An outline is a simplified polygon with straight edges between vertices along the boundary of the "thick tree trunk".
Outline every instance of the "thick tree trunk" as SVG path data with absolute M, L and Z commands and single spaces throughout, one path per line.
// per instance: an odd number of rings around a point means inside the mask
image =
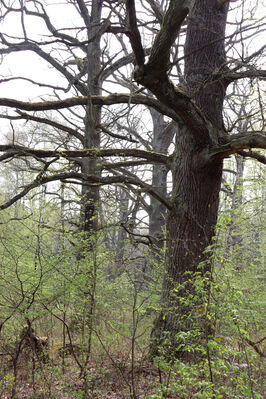
M 168 213 L 167 230 L 166 272 L 163 284 L 162 303 L 162 311 L 155 322 L 152 334 L 151 352 L 157 355 L 160 344 L 164 343 L 168 353 L 183 357 L 190 345 L 198 344 L 210 331 L 210 325 L 204 322 L 204 293 L 200 296 L 193 281 L 197 273 L 201 276 L 207 276 L 210 271 L 210 263 L 205 249 L 211 244 L 217 217 L 222 174 L 222 162 L 208 162 L 200 157 L 200 153 L 212 142 L 219 141 L 219 137 L 208 137 L 199 144 L 185 125 L 180 124 L 176 139 L 176 150 L 172 168 L 173 178 L 172 211 Z M 185 90 L 202 110 L 215 127 L 222 130 L 223 126 L 222 109 L 226 87 L 226 82 L 220 81 L 218 74 L 214 77 L 213 73 L 223 69 L 225 62 L 224 37 L 227 11 L 228 5 L 219 8 L 218 1 L 208 0 L 196 0 L 192 11 L 189 16 L 185 50 Z M 187 336 L 186 341 L 181 337 Z M 199 321 L 201 313 L 203 317 Z
M 178 157 L 173 175 L 173 210 L 169 212 L 167 224 L 167 251 L 166 256 L 167 274 L 173 282 L 182 283 L 186 278 L 183 273 L 188 271 L 193 273 L 197 272 L 199 263 L 203 261 L 206 257 L 204 253 L 205 248 L 211 244 L 217 217 L 222 171 L 222 163 L 219 163 L 200 166 L 192 144 L 186 137 L 178 138 L 178 148 L 183 157 Z M 166 277 L 164 285 L 169 283 Z
M 163 283 L 162 298 L 162 311 L 155 323 L 152 333 L 152 344 L 151 349 L 153 353 L 158 353 L 158 344 L 167 343 L 170 355 L 183 356 L 187 351 L 184 342 L 178 338 L 178 334 L 188 333 L 193 338 L 186 340 L 186 345 L 196 345 L 210 332 L 210 325 L 204 324 L 204 312 L 203 308 L 205 299 L 196 292 L 196 286 L 194 280 L 195 276 L 210 276 L 211 265 L 208 261 L 208 253 L 204 252 L 211 243 L 217 219 L 222 172 L 222 162 L 214 164 L 204 165 L 200 164 L 195 147 L 195 143 L 185 135 L 178 137 L 178 152 L 176 156 L 175 169 L 173 173 L 173 195 L 172 199 L 173 209 L 168 215 L 166 237 L 167 237 L 166 264 L 166 271 Z

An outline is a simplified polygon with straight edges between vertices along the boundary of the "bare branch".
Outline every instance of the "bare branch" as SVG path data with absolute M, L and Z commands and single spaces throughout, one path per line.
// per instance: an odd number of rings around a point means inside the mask
M 224 158 L 235 153 L 239 153 L 239 151 L 247 149 L 256 148 L 266 149 L 266 133 L 260 132 L 252 132 L 247 134 L 243 134 L 243 133 L 230 136 L 227 143 L 219 146 L 210 148 L 209 151 L 209 156 L 211 160 L 215 159 Z
M 31 79 L 19 76 L 17 77 L 9 77 L 4 79 L 0 79 L 0 84 L 3 83 L 5 83 L 16 80 L 21 80 L 29 82 L 40 87 L 44 87 L 53 89 L 54 90 L 59 90 L 65 92 L 69 91 L 68 90 L 68 88 L 67 88 L 56 86 L 51 85 L 44 83 L 37 82 Z
M 124 140 L 135 143 L 138 143 L 138 141 L 133 139 L 133 138 L 129 136 L 129 137 L 114 133 L 109 129 L 102 125 L 99 125 L 95 127 L 100 129 L 105 133 L 111 137 L 121 139 L 119 140 Z
M 144 71 L 147 73 L 152 73 L 153 76 L 158 76 L 164 72 L 165 74 L 169 67 L 170 50 L 177 37 L 179 30 L 182 24 L 194 2 L 193 0 L 189 0 L 175 1 L 171 0 L 167 11 L 163 19 L 162 26 L 155 39 L 152 48 L 150 57 L 147 66 Z
M 80 93 L 85 95 L 87 92 L 86 88 L 82 82 L 76 79 L 76 77 L 69 72 L 68 72 L 66 68 L 53 57 L 49 54 L 42 50 L 39 45 L 33 43 L 26 40 L 15 44 L 7 41 L 4 35 L 0 32 L 0 38 L 2 42 L 7 48 L 0 49 L 0 54 L 9 54 L 14 52 L 27 51 L 31 51 L 37 54 L 51 65 L 57 70 L 72 84 L 78 89 Z
M 147 0 L 147 1 L 152 9 L 154 13 L 160 24 L 163 22 L 163 13 L 161 9 L 160 4 L 155 0 Z
M 248 78 L 253 79 L 257 78 L 258 79 L 265 80 L 266 78 L 266 70 L 260 70 L 253 68 L 252 69 L 248 69 L 244 71 L 236 72 L 225 72 L 223 76 L 228 80 L 231 82 L 241 79 Z
M 81 143 L 83 143 L 84 139 L 82 134 L 81 134 L 76 130 L 62 124 L 58 122 L 56 122 L 50 119 L 44 118 L 39 117 L 24 113 L 18 110 L 15 111 L 20 115 L 20 118 L 27 120 L 35 121 L 36 122 L 45 124 L 56 128 L 57 129 L 64 131 L 75 137 L 80 140 Z
M 255 152 L 250 150 L 248 151 L 238 151 L 237 153 L 243 157 L 248 157 L 256 160 L 261 163 L 266 164 L 266 156 L 258 152 Z
M 140 241 L 135 240 L 135 242 L 141 243 L 147 245 L 153 245 L 154 240 L 155 242 L 154 238 L 149 235 L 144 235 L 137 233 L 135 233 L 129 229 L 125 223 L 121 223 L 121 225 L 129 235 L 136 237 L 147 238 L 148 240 L 149 241 L 139 240 Z
M 90 18 L 87 7 L 84 1 L 82 0 L 77 0 L 78 5 L 80 10 L 81 15 L 84 21 L 85 25 L 88 29 L 90 22 Z
M 42 9 L 42 13 L 41 13 L 34 11 L 28 10 L 25 6 L 24 9 L 27 15 L 38 17 L 43 19 L 45 23 L 47 28 L 51 33 L 54 37 L 59 37 L 60 39 L 68 44 L 72 43 L 76 46 L 80 46 L 81 44 L 77 39 L 71 36 L 64 33 L 59 32 L 52 24 L 50 19 L 45 10 L 44 6 L 40 3 L 40 5 Z
M 144 64 L 145 60 L 145 56 L 141 41 L 141 38 L 137 25 L 136 17 L 135 2 L 134 0 L 127 0 L 126 5 L 127 3 L 127 10 L 130 29 L 130 33 L 128 34 L 134 54 L 135 54 L 136 60 L 138 67 L 142 67 Z
M 43 176 L 44 172 L 48 166 L 46 166 L 44 170 L 40 172 L 33 182 L 26 186 L 21 192 L 10 199 L 0 206 L 0 210 L 6 209 L 12 205 L 17 201 L 22 198 L 27 194 L 33 189 L 47 183 L 60 180 L 60 181 L 69 182 L 68 179 L 75 179 L 80 180 L 83 185 L 95 186 L 96 185 L 100 186 L 118 183 L 128 183 L 132 185 L 136 185 L 141 187 L 149 194 L 165 205 L 169 209 L 171 209 L 171 205 L 169 201 L 164 198 L 159 194 L 149 185 L 145 183 L 138 179 L 135 179 L 131 177 L 119 175 L 115 176 L 110 176 L 104 177 L 93 175 L 86 175 L 82 173 L 77 172 L 73 172 L 57 173 L 47 176 Z M 79 183 L 72 180 L 71 183 Z
M 56 160 L 53 160 L 45 165 L 43 169 L 37 176 L 33 182 L 32 182 L 23 189 L 20 193 L 16 195 L 6 202 L 4 204 L 0 205 L 0 210 L 3 210 L 9 207 L 22 198 L 27 194 L 33 189 L 44 183 L 42 183 L 45 179 L 43 176 L 43 175 L 46 171 L 51 163 L 55 161 Z
M 13 144 L 7 144 L 5 145 L 0 145 L 0 151 L 2 152 L 6 151 L 12 153 L 12 156 L 16 155 L 21 157 L 26 156 L 34 156 L 41 159 L 49 158 L 53 157 L 74 158 L 84 158 L 88 157 L 92 158 L 107 157 L 111 156 L 128 157 L 143 158 L 153 163 L 157 163 L 168 164 L 170 157 L 164 154 L 137 149 L 93 149 L 71 150 L 50 150 L 34 149 L 21 146 Z
M 150 164 L 150 162 L 145 160 L 137 160 L 133 161 L 116 162 L 112 163 L 105 163 L 101 164 L 101 169 L 104 170 L 110 170 L 115 169 L 135 166 L 146 165 Z
M 141 104 L 149 106 L 166 115 L 175 120 L 179 121 L 180 120 L 176 112 L 173 111 L 173 110 L 152 97 L 136 94 L 131 95 L 123 93 L 119 94 L 114 94 L 107 96 L 91 96 L 92 104 L 102 106 L 107 105 L 122 104 L 120 103 L 129 104 L 129 100 L 131 104 Z M 62 100 L 54 101 L 49 101 L 35 102 L 37 103 L 19 101 L 14 99 L 4 98 L 0 98 L 0 106 L 4 106 L 22 110 L 31 111 L 38 111 L 55 110 L 72 107 L 80 105 L 87 105 L 88 99 L 86 96 L 80 97 L 73 97 Z M 180 94 L 181 102 L 186 102 L 187 96 L 184 94 Z

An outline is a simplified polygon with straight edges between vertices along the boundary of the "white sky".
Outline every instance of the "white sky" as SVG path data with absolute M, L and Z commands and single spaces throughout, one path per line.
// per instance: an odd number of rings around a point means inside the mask
M 5 76 L 21 76 L 52 85 L 57 85 L 66 86 L 66 78 L 60 79 L 60 73 L 56 71 L 43 60 L 31 51 L 22 53 L 20 52 L 6 55 L 0 65 L 0 79 Z M 48 0 L 42 2 L 48 6 L 47 10 L 52 22 L 56 28 L 60 28 L 83 25 L 80 18 L 73 5 L 70 4 L 66 5 L 64 1 Z M 36 101 L 40 97 L 52 92 L 49 89 L 36 86 L 28 82 L 16 80 L 16 81 L 0 84 L 0 97 L 16 98 L 18 100 L 29 100 Z M 16 13 L 10 12 L 0 25 L 0 30 L 11 35 L 22 35 L 21 26 L 20 13 Z M 47 37 L 43 38 L 43 34 L 48 32 L 41 18 L 29 17 L 27 15 L 26 26 L 29 37 L 38 40 L 47 40 Z M 256 47 L 261 45 L 261 41 L 257 40 L 250 51 L 254 51 Z M 232 7 L 237 7 L 240 0 L 235 3 L 232 3 Z M 245 0 L 245 6 L 250 5 L 250 0 Z M 237 19 L 241 18 L 239 9 L 237 13 Z M 15 0 L 14 6 L 18 5 L 18 0 Z M 0 120 L 0 126 L 3 126 L 3 120 Z M 235 24 L 230 28 L 236 29 Z M 47 46 L 43 49 L 47 52 Z M 118 88 L 115 85 L 115 92 Z M 71 95 L 67 92 L 66 96 Z
M 31 51 L 22 52 L 5 55 L 0 65 L 0 76 L 21 76 L 45 83 L 49 82 L 49 84 L 56 85 L 60 84 L 58 80 L 60 74 L 56 71 L 38 56 Z M 47 94 L 47 88 L 41 88 L 25 81 L 16 81 L 0 84 L 0 96 L 3 97 L 15 98 L 19 100 L 34 100 L 37 96 Z M 59 2 L 54 3 L 54 0 L 50 0 L 45 2 L 49 5 L 48 12 L 51 17 L 52 23 L 58 28 L 65 26 L 73 26 L 76 21 L 74 7 L 67 7 Z M 49 37 L 43 38 L 42 33 L 47 34 L 47 30 L 44 23 L 41 18 L 27 16 L 26 28 L 28 33 L 28 37 L 38 40 L 47 40 Z M 20 16 L 12 12 L 4 20 L 0 25 L 0 30 L 12 36 L 22 36 Z M 66 81 L 63 77 L 62 84 Z

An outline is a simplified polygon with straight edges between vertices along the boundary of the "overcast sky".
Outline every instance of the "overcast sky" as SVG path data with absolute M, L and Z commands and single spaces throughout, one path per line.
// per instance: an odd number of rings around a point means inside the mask
M 42 59 L 32 52 L 28 51 L 23 53 L 11 54 L 5 56 L 0 65 L 0 76 L 21 76 L 45 83 L 54 84 L 59 84 L 59 73 L 52 68 Z M 13 82 L 3 83 L 0 86 L 0 97 L 13 97 L 19 100 L 36 99 L 36 96 L 47 94 L 47 89 L 39 87 L 25 81 L 17 80 Z M 48 11 L 54 25 L 58 28 L 66 26 L 73 26 L 78 20 L 74 7 L 67 7 L 64 5 L 54 1 L 55 0 L 49 0 L 44 3 L 48 3 Z M 22 36 L 20 16 L 14 13 L 9 13 L 8 15 L 0 25 L 1 32 L 5 32 L 11 36 Z M 26 27 L 29 38 L 33 38 L 36 40 L 46 40 L 47 37 L 43 38 L 40 34 L 47 34 L 47 30 L 41 18 L 27 17 L 28 22 Z M 62 77 L 62 84 L 65 81 Z
M 11 54 L 5 56 L 0 65 L 0 78 L 6 76 L 21 76 L 32 79 L 39 82 L 65 86 L 67 81 L 63 78 L 60 82 L 60 74 L 52 68 L 47 63 L 32 52 L 28 51 L 23 53 Z M 29 100 L 36 101 L 38 96 L 43 96 L 50 91 L 46 88 L 42 88 L 25 81 L 26 80 L 16 81 L 0 84 L 0 97 L 7 97 L 25 101 Z M 81 26 L 80 18 L 73 5 L 67 5 L 63 2 L 52 0 L 46 0 L 45 4 L 49 5 L 47 9 L 53 24 L 58 28 L 77 26 Z M 0 30 L 12 36 L 22 36 L 20 14 L 11 12 L 0 24 Z M 27 17 L 26 27 L 30 38 L 32 37 L 36 40 L 46 40 L 48 37 L 41 37 L 48 32 L 45 25 L 40 18 L 31 17 Z M 230 16 L 231 21 L 236 17 L 239 21 L 242 17 L 241 8 L 236 12 L 232 12 Z M 253 41 L 251 51 L 253 51 L 263 43 L 256 37 Z M 240 0 L 235 3 L 232 3 L 232 7 L 238 7 Z M 244 4 L 247 6 L 251 0 L 246 0 Z M 235 29 L 237 25 L 233 25 L 230 29 Z M 3 126 L 3 121 L 0 120 L 0 126 Z M 67 92 L 66 96 L 71 95 Z M 18 4 L 17 0 L 14 5 Z M 44 48 L 46 52 L 48 48 Z M 260 17 L 264 16 L 261 13 Z

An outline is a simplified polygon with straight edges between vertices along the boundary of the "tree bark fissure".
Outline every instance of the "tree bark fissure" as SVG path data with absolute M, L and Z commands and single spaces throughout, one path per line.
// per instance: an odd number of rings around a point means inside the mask
M 198 328 L 195 318 L 198 309 L 204 305 L 204 293 L 200 298 L 195 289 L 193 279 L 198 273 L 203 276 L 209 276 L 211 271 L 211 265 L 208 260 L 209 254 L 205 251 L 211 245 L 218 213 L 219 198 L 222 176 L 222 160 L 216 159 L 212 160 L 202 158 L 201 153 L 211 147 L 215 142 L 219 143 L 221 139 L 220 134 L 224 131 L 222 112 L 226 86 L 220 80 L 212 81 L 212 75 L 216 69 L 222 69 L 225 62 L 224 39 L 227 10 L 227 5 L 218 9 L 218 4 L 210 0 L 202 1 L 196 0 L 189 16 L 185 48 L 185 89 L 188 99 L 192 98 L 210 124 L 205 124 L 205 131 L 201 128 L 200 124 L 192 126 L 187 120 L 187 109 L 184 109 L 184 114 L 179 113 L 182 120 L 176 135 L 176 141 L 175 152 L 172 164 L 173 185 L 172 198 L 172 210 L 168 212 L 166 231 L 166 238 L 167 242 L 165 264 L 166 270 L 163 283 L 162 298 L 162 310 L 156 319 L 152 333 L 151 353 L 157 354 L 161 344 L 165 344 L 168 339 L 171 343 L 171 353 L 183 357 L 186 352 L 186 345 L 197 344 L 211 331 L 209 327 Z M 197 334 L 182 347 L 179 336 L 181 332 L 192 333 L 197 330 Z M 213 131 L 207 130 L 211 124 Z M 169 105 L 174 106 L 173 101 Z

